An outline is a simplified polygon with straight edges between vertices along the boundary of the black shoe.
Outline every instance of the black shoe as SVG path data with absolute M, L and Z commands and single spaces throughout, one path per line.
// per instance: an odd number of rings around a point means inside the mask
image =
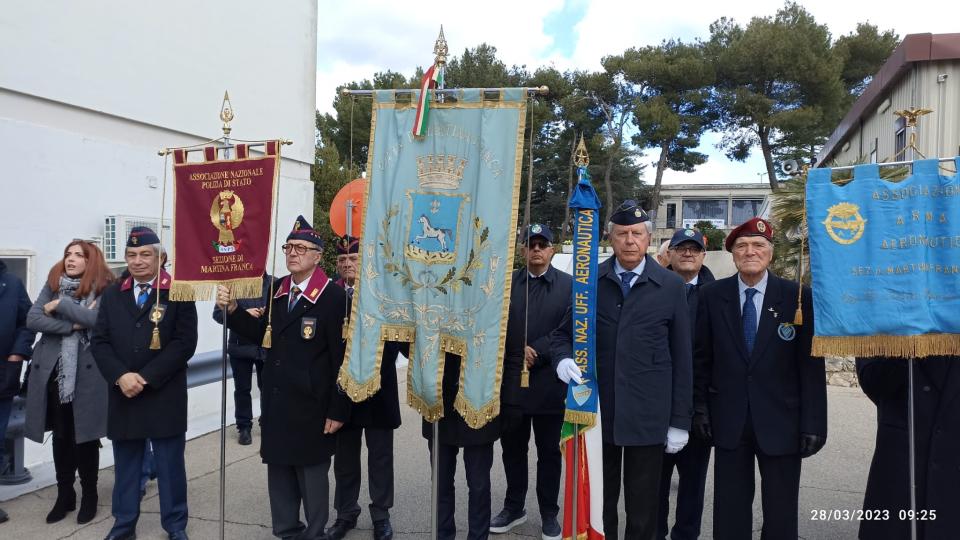
M 0 523 L 3 523 L 9 520 L 9 517 L 7 513 L 1 509 L 0 510 Z
M 252 444 L 251 427 L 239 428 L 238 443 L 244 446 Z
M 325 531 L 325 533 L 330 540 L 342 540 L 348 531 L 356 527 L 356 521 L 350 521 L 337 518 L 332 526 Z
M 543 517 L 542 520 L 542 535 L 541 533 L 542 540 L 561 540 L 562 530 L 557 518 L 555 517 Z
M 169 533 L 169 540 L 189 540 L 188 536 L 184 529 L 180 531 Z
M 131 532 L 129 533 L 121 534 L 117 535 L 113 534 L 108 534 L 103 540 L 136 540 L 136 532 Z
M 374 540 L 392 540 L 394 536 L 393 530 L 389 518 L 373 522 L 374 528 L 373 536 Z
M 98 507 L 98 495 L 94 487 L 93 489 L 84 489 L 82 493 L 80 505 L 77 515 L 77 524 L 85 524 L 91 521 L 96 515 Z
M 46 523 L 51 524 L 60 521 L 65 518 L 66 514 L 76 509 L 76 494 L 72 485 L 69 487 L 58 487 L 58 494 L 54 505 L 46 517 Z
M 506 533 L 525 522 L 527 518 L 525 510 L 514 512 L 505 508 L 496 516 L 490 521 L 490 532 L 499 534 Z

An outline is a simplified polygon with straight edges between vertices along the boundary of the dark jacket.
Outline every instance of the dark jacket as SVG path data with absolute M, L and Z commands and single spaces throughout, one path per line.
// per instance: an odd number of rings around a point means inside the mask
M 960 366 L 956 357 L 933 357 L 914 361 L 914 394 L 916 490 L 918 538 L 929 540 L 955 538 L 960 527 L 960 448 Z M 866 540 L 906 539 L 910 537 L 908 519 L 902 519 L 898 512 L 910 509 L 909 459 L 907 409 L 909 375 L 907 360 L 886 358 L 857 359 L 857 370 L 861 388 L 877 407 L 877 432 L 875 449 L 866 486 L 864 510 L 889 510 L 889 519 L 881 521 L 861 520 L 859 538 Z
M 446 352 L 442 383 L 443 417 L 439 420 L 438 431 L 440 444 L 462 447 L 491 444 L 499 438 L 501 430 L 501 419 L 499 414 L 479 429 L 474 429 L 468 426 L 460 414 L 455 410 L 454 405 L 459 386 L 461 357 Z M 432 423 L 422 420 L 422 434 L 428 441 L 432 440 Z
M 92 339 L 92 351 L 98 367 L 109 388 L 107 434 L 111 440 L 126 440 L 173 437 L 185 433 L 187 428 L 187 362 L 194 354 L 197 343 L 197 314 L 194 302 L 176 302 L 168 300 L 170 275 L 162 271 L 151 292 L 150 297 L 143 307 L 138 307 L 132 287 L 133 279 L 129 277 L 121 283 L 109 286 L 103 293 Z M 121 376 L 129 372 L 139 373 L 148 383 L 140 394 L 132 398 L 126 398 L 116 383 Z M 161 350 L 149 349 L 154 325 L 149 315 L 157 303 L 157 294 L 163 315 L 159 323 Z
M 266 357 L 266 350 L 262 348 L 260 343 L 255 343 L 246 339 L 235 332 L 228 332 L 228 353 L 233 359 L 254 360 L 263 361 Z M 238 308 L 243 310 L 266 307 L 270 297 L 271 283 L 272 277 L 265 274 L 260 298 L 237 299 Z M 223 325 L 223 312 L 216 304 L 213 309 L 212 317 L 219 324 Z
M 797 306 L 798 284 L 770 273 L 759 317 L 759 324 L 752 355 L 747 354 L 743 334 L 737 275 L 713 282 L 700 289 L 695 346 L 695 406 L 698 411 L 709 412 L 715 446 L 731 450 L 739 445 L 745 423 L 751 419 L 758 444 L 763 453 L 773 456 L 798 454 L 800 433 L 827 436 L 827 407 L 824 360 L 810 355 L 814 324 L 810 289 L 803 287 L 803 325 L 785 327 L 781 338 L 780 328 L 783 323 L 792 323 Z
M 518 408 L 525 414 L 563 414 L 565 407 L 566 385 L 558 379 L 552 363 L 550 335 L 558 326 L 571 302 L 572 276 L 558 270 L 551 265 L 543 276 L 529 280 L 529 273 L 525 267 L 513 272 L 509 312 L 505 345 L 501 400 L 504 406 Z M 536 351 L 538 356 L 530 371 L 529 388 L 520 388 L 521 374 L 524 361 L 524 337 L 526 323 L 526 343 Z M 528 319 L 526 313 L 528 281 L 530 311 Z
M 0 260 L 0 363 L 0 399 L 9 399 L 16 395 L 20 387 L 20 378 L 23 362 L 7 362 L 8 356 L 16 354 L 28 359 L 31 357 L 35 334 L 26 327 L 27 314 L 31 306 L 31 302 L 22 282 L 19 278 L 7 272 L 6 265 Z
M 399 353 L 409 354 L 409 343 L 384 342 L 380 368 L 380 389 L 366 400 L 358 403 L 351 403 L 350 419 L 349 425 L 355 427 L 382 429 L 397 429 L 401 424 L 401 418 L 399 400 L 396 361 Z M 348 298 L 346 305 L 347 313 L 351 313 L 352 298 Z M 335 284 L 345 289 L 345 282 L 340 278 Z
M 602 425 L 604 442 L 622 446 L 639 446 L 664 444 L 669 426 L 689 431 L 692 417 L 692 367 L 689 319 L 684 284 L 679 276 L 656 263 L 650 256 L 646 256 L 645 270 L 636 280 L 627 297 L 623 296 L 619 279 L 614 269 L 614 256 L 598 266 L 596 348 L 600 406 L 603 418 Z M 572 358 L 572 315 L 569 307 L 552 340 L 554 364 L 565 358 Z
M 303 294 L 288 314 L 290 276 L 282 278 L 272 303 L 272 347 L 268 350 L 262 373 L 261 410 L 261 458 L 268 464 L 299 466 L 318 464 L 334 453 L 335 435 L 325 435 L 323 431 L 327 418 L 344 422 L 349 419 L 349 398 L 337 387 L 336 380 L 343 358 L 344 346 L 342 334 L 345 294 L 317 268 Z M 255 318 L 238 308 L 228 318 L 228 329 L 255 343 L 262 342 L 269 316 Z
M 43 443 L 44 433 L 48 426 L 48 395 L 47 386 L 51 376 L 56 377 L 56 367 L 59 362 L 62 338 L 73 333 L 73 324 L 78 324 L 89 330 L 88 335 L 92 335 L 102 300 L 97 299 L 97 304 L 93 310 L 69 299 L 61 300 L 53 316 L 47 315 L 43 309 L 45 304 L 58 297 L 59 293 L 44 285 L 28 315 L 28 327 L 41 333 L 31 362 L 27 396 L 25 436 L 38 443 Z M 109 387 L 96 365 L 89 341 L 85 346 L 81 345 L 78 352 L 74 397 L 72 404 L 74 434 L 77 444 L 104 438 L 107 430 L 107 407 Z
M 699 291 L 706 284 L 714 282 L 715 278 L 709 268 L 703 265 L 698 273 L 697 285 L 694 285 L 693 292 L 687 294 L 687 301 L 689 309 L 691 325 L 692 330 L 696 330 L 696 318 L 698 310 L 699 300 Z M 691 331 L 691 340 L 695 339 L 695 333 Z M 672 270 L 672 266 L 667 266 L 667 269 Z

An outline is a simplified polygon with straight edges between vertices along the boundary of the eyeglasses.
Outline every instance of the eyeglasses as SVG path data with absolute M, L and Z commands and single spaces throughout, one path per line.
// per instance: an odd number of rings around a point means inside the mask
M 670 248 L 671 250 L 684 255 L 695 255 L 700 253 L 704 250 L 697 246 L 677 246 L 679 247 Z
M 528 249 L 537 249 L 544 250 L 552 246 L 551 242 L 543 241 L 533 241 L 528 244 Z
M 285 244 L 280 246 L 285 254 L 289 254 L 292 252 L 298 255 L 303 255 L 309 250 L 320 251 L 319 248 L 308 247 L 303 245 L 297 244 Z

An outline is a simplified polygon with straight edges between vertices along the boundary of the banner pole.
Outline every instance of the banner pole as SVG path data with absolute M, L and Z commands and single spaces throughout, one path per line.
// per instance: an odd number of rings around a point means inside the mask
M 225 474 L 226 422 L 227 376 L 228 345 L 227 308 L 223 306 L 222 311 L 223 318 L 222 333 L 221 382 L 221 406 L 219 482 L 219 540 L 225 540 Z M 230 150 L 231 146 L 230 135 L 231 131 L 230 124 L 234 116 L 227 91 L 225 92 L 219 118 L 224 122 L 222 129 L 223 133 L 224 159 L 230 159 Z
M 573 468 L 572 487 L 573 491 L 571 499 L 572 516 L 571 519 L 571 534 L 573 539 L 579 538 L 578 516 L 579 468 L 579 424 L 573 423 Z
M 914 409 L 914 357 L 909 357 L 908 362 L 908 426 L 909 448 L 909 463 L 910 495 L 911 513 L 910 520 L 911 540 L 917 540 L 917 523 L 916 480 L 915 434 Z

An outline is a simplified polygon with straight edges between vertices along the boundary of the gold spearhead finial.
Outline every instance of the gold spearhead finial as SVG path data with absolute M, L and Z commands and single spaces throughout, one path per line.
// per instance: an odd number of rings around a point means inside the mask
M 589 165 L 589 156 L 585 144 L 584 135 L 582 135 L 576 149 L 574 163 L 579 167 L 585 167 Z
M 229 125 L 234 118 L 234 115 L 231 102 L 227 91 L 225 91 L 219 118 L 223 121 L 223 131 L 225 136 L 229 136 L 231 129 Z
M 435 55 L 435 64 L 441 65 L 445 64 L 448 53 L 448 46 L 444 36 L 442 24 L 441 26 L 439 35 L 435 43 L 434 49 L 433 51 Z
M 909 109 L 895 111 L 893 114 L 897 116 L 905 119 L 906 127 L 916 127 L 918 119 L 920 117 L 933 112 L 932 110 L 924 108 L 918 108 L 912 107 Z

